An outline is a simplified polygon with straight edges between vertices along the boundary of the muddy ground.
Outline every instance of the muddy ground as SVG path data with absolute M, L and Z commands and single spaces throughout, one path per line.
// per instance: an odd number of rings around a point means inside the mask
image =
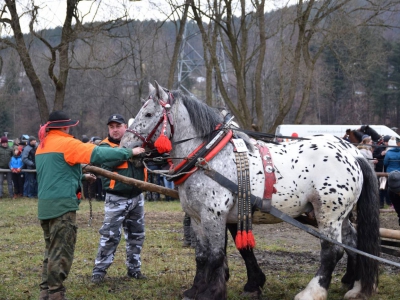
M 319 256 L 320 246 L 319 239 L 289 224 L 283 222 L 276 224 L 253 225 L 253 230 L 256 240 L 257 245 L 254 251 L 261 268 L 265 273 L 278 271 L 314 273 L 318 268 L 320 260 Z M 151 223 L 166 222 L 183 218 L 183 213 L 177 212 L 153 212 L 146 215 L 146 222 L 149 226 Z M 397 216 L 393 209 L 385 212 L 381 212 L 380 217 L 381 228 L 400 230 Z M 381 272 L 389 274 L 396 274 L 400 273 L 400 268 L 381 263 Z M 346 253 L 336 267 L 335 272 L 344 273 L 346 266 Z M 395 256 L 384 254 L 380 254 L 383 258 L 400 263 L 400 258 Z M 233 252 L 230 259 L 241 259 L 239 252 Z M 229 237 L 230 243 L 232 243 L 231 237 Z

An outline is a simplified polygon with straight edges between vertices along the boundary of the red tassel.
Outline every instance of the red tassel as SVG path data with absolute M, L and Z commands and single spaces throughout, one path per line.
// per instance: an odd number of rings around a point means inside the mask
M 155 141 L 154 145 L 157 149 L 157 150 L 160 154 L 164 153 L 169 152 L 172 150 L 172 145 L 170 140 L 163 134 L 162 133 L 156 141 Z
M 246 230 L 243 230 L 242 235 L 242 249 L 246 248 L 248 247 L 247 234 Z
M 252 230 L 249 230 L 247 234 L 247 241 L 248 247 L 252 249 L 253 248 L 255 247 L 255 240 L 254 236 L 252 232 Z
M 238 231 L 235 239 L 235 243 L 238 250 L 239 250 L 243 249 L 242 240 L 242 231 Z

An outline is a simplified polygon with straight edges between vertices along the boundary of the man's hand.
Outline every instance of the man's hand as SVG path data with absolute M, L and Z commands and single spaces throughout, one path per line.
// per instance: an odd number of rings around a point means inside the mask
M 95 175 L 90 173 L 86 173 L 85 175 L 84 173 L 85 179 L 85 180 L 89 182 L 90 183 L 94 183 L 96 181 L 96 177 Z
M 133 156 L 135 156 L 145 152 L 145 149 L 140 147 L 135 147 L 137 148 L 133 148 L 132 151 Z

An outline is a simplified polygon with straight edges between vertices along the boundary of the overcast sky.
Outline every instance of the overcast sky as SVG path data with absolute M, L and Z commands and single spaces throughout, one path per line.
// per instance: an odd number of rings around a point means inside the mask
M 128 10 L 130 18 L 135 19 L 165 19 L 165 14 L 170 10 L 166 0 L 144 0 L 140 1 L 118 0 L 81 0 L 77 6 L 82 16 L 84 14 L 84 22 L 90 22 L 94 20 L 99 21 L 112 19 L 122 15 L 125 9 Z M 35 5 L 40 7 L 38 19 L 34 29 L 52 28 L 63 25 L 64 21 L 66 9 L 66 0 L 34 0 Z M 296 3 L 296 0 L 267 0 L 266 11 L 286 5 Z M 31 7 L 32 0 L 16 0 L 19 5 L 18 10 L 19 14 Z M 30 17 L 25 15 L 21 20 L 21 25 L 23 28 L 23 32 L 28 32 Z M 10 34 L 4 31 L 4 28 L 0 28 L 0 34 L 5 35 Z M 185 0 L 175 0 L 178 3 Z M 249 0 L 249 8 L 251 4 Z

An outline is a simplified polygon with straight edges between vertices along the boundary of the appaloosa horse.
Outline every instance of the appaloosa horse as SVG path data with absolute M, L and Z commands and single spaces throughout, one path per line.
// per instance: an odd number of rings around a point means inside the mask
M 277 192 L 272 195 L 272 206 L 293 217 L 313 209 L 320 233 L 330 238 L 374 255 L 379 256 L 379 216 L 377 179 L 372 169 L 363 157 L 357 157 L 357 151 L 346 151 L 351 145 L 336 137 L 320 138 L 294 141 L 277 145 L 273 144 L 268 145 L 273 164 L 269 169 L 275 172 L 277 181 L 274 186 Z M 234 145 L 228 142 L 224 147 L 214 152 L 215 156 L 206 163 L 203 159 L 187 170 L 191 175 L 184 181 L 180 181 L 178 187 L 179 197 L 183 210 L 190 215 L 197 238 L 196 255 L 196 274 L 191 288 L 184 292 L 184 299 L 227 299 L 226 282 L 230 276 L 226 260 L 226 225 L 230 230 L 235 239 L 238 217 L 238 196 L 207 176 L 203 168 L 205 166 L 222 174 L 232 182 L 238 183 L 237 157 L 234 153 Z M 201 151 L 199 145 L 209 143 L 216 133 L 233 131 L 234 138 L 243 137 L 248 149 L 245 155 L 249 159 L 250 185 L 251 193 L 258 197 L 263 197 L 266 177 L 259 148 L 264 143 L 252 141 L 245 135 L 235 131 L 236 127 L 228 126 L 221 114 L 198 100 L 186 96 L 179 91 L 167 91 L 157 84 L 149 86 L 149 98 L 136 116 L 134 121 L 121 140 L 121 146 L 131 148 L 138 146 L 159 147 L 159 151 L 169 151 L 176 167 L 186 160 L 190 162 L 194 152 Z M 371 259 L 346 250 L 348 255 L 347 270 L 341 281 L 350 288 L 343 298 L 348 299 L 362 299 L 370 296 L 377 286 L 378 274 L 378 263 Z M 294 297 L 298 300 L 319 300 L 327 298 L 327 292 L 334 268 L 343 255 L 343 248 L 321 239 L 320 266 L 315 275 L 306 288 Z M 251 247 L 240 250 L 246 264 L 248 279 L 244 291 L 259 293 L 266 279 L 258 266 Z M 358 222 L 356 230 L 349 220 L 349 214 L 358 201 Z M 168 138 L 172 143 L 172 151 L 169 147 Z

